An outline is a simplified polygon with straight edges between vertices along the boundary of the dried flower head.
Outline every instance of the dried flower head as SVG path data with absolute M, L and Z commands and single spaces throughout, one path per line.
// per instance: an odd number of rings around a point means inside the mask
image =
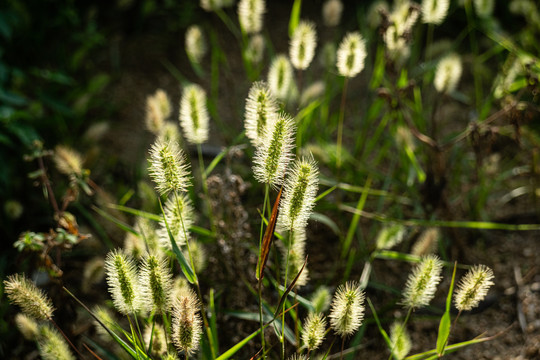
M 438 242 L 440 237 L 440 232 L 439 228 L 428 228 L 421 233 L 418 239 L 414 244 L 411 250 L 411 255 L 422 256 L 435 253 L 437 249 Z
M 41 327 L 41 334 L 40 338 L 38 342 L 38 346 L 40 355 L 43 360 L 75 360 L 75 358 L 70 351 L 69 346 L 61 335 L 54 329 L 47 325 Z
M 238 16 L 240 25 L 243 31 L 248 34 L 258 33 L 262 30 L 263 22 L 263 17 L 266 10 L 266 4 L 265 0 L 240 0 L 238 4 Z
M 83 163 L 82 156 L 77 152 L 71 148 L 61 145 L 57 145 L 55 149 L 54 156 L 54 161 L 57 168 L 59 172 L 65 175 L 74 175 L 79 177 L 82 176 L 83 170 L 82 165 Z
M 386 226 L 381 229 L 377 237 L 376 241 L 376 245 L 377 249 L 389 249 L 393 247 L 402 242 L 405 236 L 406 229 L 403 225 L 399 224 L 395 224 Z
M 20 307 L 22 312 L 26 315 L 39 320 L 46 320 L 51 319 L 54 310 L 52 302 L 44 292 L 38 288 L 33 282 L 23 275 L 16 274 L 8 276 L 6 280 L 4 280 L 4 290 L 8 297 L 11 303 Z
M 283 198 L 281 199 L 280 208 L 277 224 L 278 228 L 294 231 L 303 231 L 311 214 L 313 209 L 318 188 L 318 177 L 319 173 L 317 165 L 311 156 L 309 157 L 294 161 L 290 172 L 286 180 L 284 187 Z
M 294 140 L 295 128 L 293 119 L 284 113 L 280 113 L 276 121 L 265 129 L 263 137 L 263 141 L 256 149 L 253 168 L 254 176 L 259 182 L 269 184 L 276 187 L 282 184 L 286 168 L 292 155 L 292 150 L 294 147 Z
M 442 264 L 441 260 L 435 255 L 429 255 L 422 258 L 420 262 L 413 270 L 412 274 L 410 274 L 405 286 L 402 303 L 404 306 L 412 308 L 419 308 L 428 305 L 432 298 L 434 297 L 437 286 L 441 280 Z
M 167 335 L 162 325 L 158 324 L 147 324 L 145 328 L 143 336 L 144 338 L 144 342 L 150 349 L 150 354 L 156 357 L 164 356 L 167 351 L 167 346 L 168 342 L 166 338 Z M 151 346 L 149 344 L 151 340 Z
M 320 345 L 324 339 L 326 327 L 326 320 L 324 316 L 320 313 L 310 313 L 306 319 L 303 326 L 302 341 L 309 351 L 317 349 Z
M 264 140 L 263 135 L 265 130 L 268 125 L 276 121 L 278 114 L 278 107 L 275 99 L 273 95 L 270 91 L 265 82 L 259 81 L 261 82 L 255 82 L 251 87 L 246 101 L 245 112 L 245 121 L 246 135 L 251 141 L 254 146 L 260 145 Z
M 194 212 L 192 204 L 187 194 L 177 194 L 179 195 L 170 197 L 165 204 L 164 213 L 167 224 L 162 220 L 160 223 L 160 227 L 157 231 L 161 248 L 172 250 L 172 246 L 167 229 L 167 225 L 176 242 L 179 247 L 186 244 L 189 236 L 189 230 L 193 223 L 194 219 Z
M 461 76 L 462 72 L 462 65 L 460 57 L 456 54 L 449 54 L 440 60 L 437 67 L 434 80 L 434 84 L 435 88 L 438 92 L 447 94 L 453 92 L 456 88 Z
M 203 58 L 207 52 L 207 46 L 203 31 L 200 26 L 196 25 L 192 25 L 186 30 L 185 37 L 185 49 L 188 56 L 191 61 L 195 63 L 200 63 Z
M 33 318 L 22 313 L 17 313 L 15 316 L 15 323 L 18 329 L 26 340 L 33 341 L 37 340 L 39 333 L 39 326 L 37 321 Z
M 293 81 L 293 69 L 291 64 L 286 56 L 281 54 L 276 56 L 272 61 L 269 71 L 268 76 L 268 85 L 270 89 L 276 98 L 282 101 L 285 101 L 289 95 Z
M 156 184 L 156 188 L 161 195 L 171 192 L 184 192 L 191 185 L 189 179 L 189 166 L 187 163 L 183 152 L 175 141 L 163 142 L 158 139 L 152 146 L 150 150 L 150 162 L 149 173 L 152 179 Z
M 142 302 L 140 288 L 135 264 L 131 258 L 119 250 L 112 250 L 107 254 L 105 262 L 105 268 L 107 276 L 107 281 L 114 305 L 117 310 L 124 315 L 137 313 L 141 308 Z
M 340 285 L 336 291 L 333 299 L 329 317 L 331 326 L 337 334 L 343 337 L 351 335 L 358 330 L 362 323 L 364 316 L 364 308 L 363 304 L 365 296 L 358 283 L 354 282 L 348 282 L 344 285 Z
M 312 22 L 301 20 L 294 31 L 290 43 L 289 54 L 291 63 L 296 69 L 305 70 L 310 64 L 314 56 L 317 43 L 317 35 L 315 30 L 315 26 Z
M 477 265 L 470 269 L 461 280 L 454 298 L 456 308 L 461 311 L 468 311 L 478 306 L 479 302 L 483 300 L 487 294 L 489 289 L 494 283 L 493 281 L 494 277 L 493 271 L 488 267 L 484 265 Z
M 143 305 L 146 310 L 157 313 L 164 313 L 169 310 L 171 301 L 172 281 L 172 276 L 169 270 L 168 265 L 165 259 L 154 254 L 150 254 L 144 258 L 141 267 L 139 280 L 142 297 Z
M 312 304 L 314 308 L 314 312 L 320 313 L 324 313 L 329 309 L 332 297 L 329 289 L 324 286 L 319 286 L 310 298 Z
M 438 25 L 442 23 L 446 16 L 448 11 L 449 5 L 449 0 L 423 0 L 421 6 L 422 19 L 423 23 L 432 24 Z
M 322 13 L 323 21 L 324 25 L 328 27 L 333 27 L 338 26 L 340 22 L 343 9 L 343 5 L 341 0 L 327 0 L 323 5 L 322 9 Z
M 185 135 L 185 139 L 192 144 L 202 144 L 208 139 L 209 123 L 209 117 L 206 102 L 207 101 L 206 94 L 203 88 L 196 84 L 192 84 L 185 87 L 183 91 L 180 103 L 180 123 Z
M 198 347 L 202 331 L 202 326 L 200 317 L 198 313 L 200 307 L 195 294 L 190 290 L 179 296 L 174 307 L 173 314 L 172 333 L 171 335 L 173 342 L 177 349 L 183 351 L 189 355 L 196 351 Z
M 265 41 L 264 37 L 260 34 L 252 34 L 249 39 L 248 44 L 245 50 L 245 56 L 251 63 L 258 64 L 263 60 L 265 45 Z
M 410 351 L 412 347 L 412 343 L 409 335 L 405 327 L 404 328 L 400 322 L 394 322 L 390 329 L 390 339 L 392 347 L 392 353 L 395 358 L 399 360 L 404 359 Z
M 389 13 L 389 8 L 388 3 L 384 0 L 375 0 L 368 9 L 366 17 L 368 24 L 370 28 L 374 29 L 378 28 L 382 21 L 382 17 L 381 13 Z
M 366 55 L 366 49 L 365 42 L 359 32 L 353 32 L 346 35 L 340 44 L 337 53 L 337 68 L 340 75 L 347 77 L 353 77 L 359 74 L 364 69 L 364 62 Z
M 474 0 L 473 2 L 475 10 L 478 16 L 482 18 L 486 18 L 492 16 L 495 4 L 495 0 Z

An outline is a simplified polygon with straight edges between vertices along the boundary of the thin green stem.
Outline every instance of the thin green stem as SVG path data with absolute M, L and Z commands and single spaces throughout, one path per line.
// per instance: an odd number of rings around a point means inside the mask
M 264 220 L 266 208 L 269 201 L 269 184 L 265 184 L 265 194 L 264 198 L 262 214 L 260 230 L 259 244 L 259 248 L 258 265 L 256 271 L 257 276 L 260 276 L 260 268 L 262 265 L 261 261 L 262 249 L 262 242 L 264 231 Z M 263 326 L 264 324 L 263 311 L 262 288 L 262 277 L 260 277 L 258 283 L 259 312 L 259 318 L 261 329 L 260 336 L 261 334 L 261 341 L 262 355 L 264 360 L 266 358 L 265 343 Z
M 341 167 L 342 157 L 342 146 L 343 126 L 345 106 L 345 102 L 347 89 L 348 79 L 349 78 L 345 77 L 344 82 L 340 107 L 339 121 L 338 126 L 337 151 L 337 157 L 336 164 L 338 171 Z
M 289 268 L 290 248 L 291 248 L 294 235 L 294 231 L 292 227 L 289 232 L 289 237 L 287 247 L 287 253 L 285 265 L 284 283 L 283 287 L 284 291 L 287 289 L 287 282 L 289 274 L 288 273 Z M 282 319 L 281 334 L 280 341 L 282 349 L 282 360 L 285 356 L 285 339 L 284 335 L 285 327 L 285 311 L 286 301 L 284 301 L 282 307 Z

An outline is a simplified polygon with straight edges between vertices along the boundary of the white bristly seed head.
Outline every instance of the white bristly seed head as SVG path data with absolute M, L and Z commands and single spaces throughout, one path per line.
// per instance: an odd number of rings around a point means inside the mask
M 238 4 L 238 16 L 240 25 L 243 31 L 248 34 L 258 33 L 262 30 L 264 14 L 266 10 L 266 4 L 264 0 L 240 0 Z
M 179 120 L 187 141 L 193 144 L 201 144 L 208 140 L 209 124 L 209 116 L 206 103 L 207 100 L 206 93 L 203 88 L 196 84 L 192 84 L 185 87 L 183 91 L 180 103 L 180 113 Z
M 11 303 L 20 307 L 23 314 L 38 320 L 45 320 L 52 319 L 52 316 L 54 309 L 52 302 L 46 294 L 24 275 L 15 274 L 8 276 L 6 280 L 4 280 L 4 290 Z
M 23 336 L 26 340 L 33 341 L 37 340 L 39 333 L 39 326 L 37 321 L 33 318 L 22 313 L 18 313 L 15 317 L 15 323 L 17 327 Z
M 137 313 L 141 309 L 142 301 L 136 267 L 131 257 L 118 250 L 111 250 L 108 254 L 105 261 L 105 268 L 107 276 L 107 281 L 114 305 L 117 310 L 124 315 Z
M 317 43 L 317 36 L 315 26 L 312 22 L 304 21 L 300 21 L 293 33 L 290 43 L 289 54 L 291 63 L 296 69 L 303 70 L 307 69 L 311 62 L 314 56 Z
M 311 156 L 308 158 L 294 161 L 284 186 L 283 198 L 281 199 L 280 208 L 277 224 L 278 229 L 282 229 L 294 231 L 303 231 L 312 212 L 314 206 L 318 188 L 318 177 L 319 173 L 317 165 Z
M 168 265 L 165 259 L 153 254 L 150 254 L 144 258 L 141 267 L 139 281 L 141 288 L 143 305 L 146 310 L 158 314 L 165 313 L 170 309 L 172 289 L 172 276 L 168 268 Z
M 246 135 L 251 141 L 254 146 L 260 145 L 264 139 L 263 136 L 266 127 L 276 121 L 278 114 L 278 107 L 275 99 L 265 83 L 261 81 L 262 82 L 255 82 L 250 89 L 245 107 L 245 123 Z
M 245 55 L 247 59 L 251 62 L 255 64 L 260 64 L 263 59 L 265 47 L 265 41 L 264 37 L 260 34 L 251 35 L 247 46 L 245 50 Z
M 203 31 L 200 26 L 196 25 L 192 25 L 186 30 L 185 37 L 185 49 L 188 56 L 191 61 L 195 63 L 200 63 L 203 58 L 207 52 L 207 46 Z
M 449 0 L 423 0 L 421 6 L 422 19 L 423 23 L 432 24 L 438 25 L 442 23 L 446 16 L 448 11 L 449 5 Z
M 434 87 L 438 92 L 446 94 L 454 92 L 460 79 L 462 72 L 462 65 L 460 57 L 456 54 L 449 54 L 440 60 L 437 66 L 434 81 Z
M 329 27 L 333 27 L 338 26 L 340 22 L 343 9 L 343 5 L 341 0 L 327 0 L 323 5 L 322 10 L 323 22 L 325 26 Z
M 179 247 L 185 245 L 189 237 L 189 229 L 192 225 L 194 220 L 194 212 L 192 204 L 187 194 L 179 194 L 176 196 L 171 196 L 165 204 L 164 212 L 167 224 L 162 219 L 160 222 L 160 227 L 157 231 L 159 242 L 162 248 L 172 250 L 171 240 L 170 240 L 166 225 L 168 225 L 170 231 Z
M 150 150 L 150 158 L 149 175 L 156 184 L 156 188 L 161 195 L 171 192 L 185 192 L 190 185 L 189 174 L 189 166 L 186 161 L 183 152 L 175 141 L 163 142 L 158 139 L 152 146 Z
M 422 258 L 419 264 L 414 268 L 412 273 L 410 274 L 405 286 L 402 303 L 406 307 L 414 309 L 427 306 L 434 296 L 438 285 L 441 280 L 442 264 L 441 260 L 436 255 L 429 255 Z
M 392 346 L 392 352 L 394 357 L 399 360 L 404 359 L 410 351 L 412 347 L 412 343 L 409 335 L 406 329 L 399 322 L 394 322 L 390 329 L 390 339 Z
M 478 265 L 471 268 L 461 280 L 455 295 L 454 300 L 457 309 L 461 311 L 468 311 L 478 306 L 479 302 L 483 300 L 487 294 L 489 289 L 494 283 L 493 281 L 494 277 L 493 271 L 488 267 L 484 265 Z
M 303 326 L 302 341 L 309 351 L 316 350 L 320 345 L 324 339 L 326 327 L 326 320 L 324 316 L 320 313 L 310 313 L 306 319 Z
M 287 100 L 291 90 L 293 82 L 293 69 L 288 59 L 285 55 L 281 54 L 276 56 L 272 61 L 269 71 L 268 76 L 268 85 L 275 97 L 281 101 Z
M 198 313 L 200 307 L 195 294 L 191 290 L 180 294 L 174 306 L 173 312 L 172 329 L 171 337 L 177 349 L 184 352 L 189 355 L 195 352 L 198 348 L 202 330 L 202 322 Z
M 366 49 L 365 42 L 359 32 L 353 32 L 346 35 L 340 44 L 337 53 L 337 68 L 340 75 L 351 78 L 359 74 L 364 69 L 364 62 L 366 55 Z
M 266 128 L 263 137 L 264 141 L 256 148 L 254 159 L 253 170 L 255 178 L 260 182 L 276 187 L 282 184 L 286 169 L 290 160 L 294 146 L 295 127 L 293 119 L 288 115 L 281 112 L 275 122 Z
M 364 317 L 364 305 L 363 305 L 365 296 L 357 282 L 349 282 L 338 287 L 334 296 L 329 316 L 331 326 L 338 335 L 342 337 L 349 336 L 356 332 L 361 325 Z
M 38 346 L 40 355 L 43 360 L 75 360 L 75 358 L 70 351 L 69 347 L 65 340 L 60 333 L 51 327 L 47 325 L 46 326 L 42 326 L 40 330 L 41 334 L 38 342 Z

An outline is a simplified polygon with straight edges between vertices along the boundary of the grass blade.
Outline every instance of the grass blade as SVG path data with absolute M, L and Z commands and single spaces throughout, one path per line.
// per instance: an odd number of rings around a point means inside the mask
M 444 354 L 444 351 L 447 343 L 451 328 L 451 322 L 450 313 L 453 291 L 455 279 L 456 270 L 457 266 L 457 261 L 454 266 L 452 278 L 446 302 L 446 309 L 444 314 L 440 322 L 438 335 L 436 349 L 437 347 L 437 353 L 441 358 Z

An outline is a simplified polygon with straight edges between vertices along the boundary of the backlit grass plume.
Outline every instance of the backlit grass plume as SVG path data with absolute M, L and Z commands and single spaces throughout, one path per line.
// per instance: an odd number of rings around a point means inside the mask
M 156 135 L 160 133 L 166 119 L 170 116 L 171 112 L 171 106 L 170 101 L 165 91 L 159 88 L 154 94 L 148 96 L 146 100 L 146 110 L 145 123 L 148 130 Z
M 341 0 L 328 0 L 323 3 L 322 12 L 323 22 L 325 26 L 329 27 L 333 27 L 338 26 L 340 22 L 343 9 L 343 5 Z
M 207 46 L 203 31 L 200 26 L 196 25 L 192 25 L 186 30 L 185 37 L 185 49 L 188 56 L 191 61 L 195 63 L 200 63 L 203 58 L 207 52 Z
M 143 336 L 145 344 L 149 346 L 151 340 L 151 354 L 157 358 L 163 355 L 167 352 L 167 335 L 162 325 L 158 324 L 147 324 L 145 328 Z
M 250 36 L 247 46 L 245 50 L 245 56 L 251 63 L 255 64 L 259 64 L 263 60 L 265 45 L 265 41 L 264 37 L 260 34 L 254 34 Z
M 141 310 L 142 301 L 140 288 L 138 280 L 136 266 L 132 259 L 121 251 L 117 250 L 113 250 L 108 253 L 105 262 L 105 268 L 107 276 L 107 281 L 114 305 L 117 310 L 124 315 L 133 314 Z
M 165 202 L 164 212 L 165 218 L 170 231 L 179 247 L 187 243 L 189 235 L 189 230 L 193 223 L 194 217 L 194 212 L 192 204 L 187 194 L 180 194 L 171 197 Z M 160 223 L 160 227 L 157 231 L 160 245 L 164 248 L 171 250 L 172 246 L 170 240 L 165 221 L 161 220 Z
M 173 310 L 172 334 L 171 336 L 174 344 L 178 350 L 183 351 L 188 355 L 194 353 L 198 348 L 202 330 L 202 323 L 198 312 L 200 307 L 196 295 L 190 290 L 180 295 L 177 300 Z
M 484 265 L 478 265 L 471 268 L 461 280 L 455 295 L 454 300 L 456 308 L 460 311 L 468 311 L 478 306 L 479 302 L 483 300 L 487 294 L 489 289 L 494 283 L 493 281 L 494 277 L 493 271 L 488 267 Z
M 340 75 L 347 77 L 354 77 L 362 71 L 364 67 L 364 62 L 366 55 L 366 49 L 365 42 L 359 32 L 353 32 L 346 35 L 341 42 L 337 51 L 337 68 Z
M 259 182 L 271 185 L 276 187 L 282 184 L 284 175 L 290 159 L 292 155 L 292 150 L 294 147 L 295 126 L 292 118 L 288 114 L 280 113 L 275 122 L 266 128 L 263 137 L 263 141 L 256 149 L 253 168 L 254 176 Z
M 15 315 L 14 321 L 16 326 L 26 340 L 34 341 L 38 338 L 39 334 L 39 326 L 37 321 L 32 317 L 26 315 L 22 313 L 19 313 Z
M 441 280 L 442 262 L 436 255 L 427 255 L 415 266 L 406 283 L 403 295 L 402 304 L 409 308 L 413 309 L 427 306 L 433 297 L 434 297 L 437 286 Z
M 49 326 L 42 326 L 40 330 L 41 334 L 38 343 L 38 347 L 40 355 L 43 360 L 75 360 L 75 358 L 70 351 L 69 346 L 61 335 L 55 330 Z
M 364 300 L 365 296 L 358 283 L 354 282 L 348 282 L 344 285 L 340 285 L 336 291 L 332 303 L 329 318 L 330 316 L 330 325 L 338 335 L 344 337 L 349 336 L 356 332 L 362 324 L 364 316 Z
M 278 228 L 294 231 L 302 231 L 306 226 L 310 215 L 315 204 L 315 199 L 318 188 L 318 175 L 319 173 L 317 165 L 312 157 L 294 161 L 294 162 L 285 183 L 283 197 L 280 204 L 280 209 L 277 224 Z
M 149 311 L 157 313 L 164 313 L 169 310 L 171 301 L 172 285 L 172 275 L 169 270 L 168 265 L 165 259 L 153 254 L 150 254 L 144 258 L 141 266 L 139 282 L 141 287 L 142 299 L 145 308 Z
M 38 288 L 33 282 L 23 275 L 16 274 L 8 276 L 6 280 L 4 280 L 4 290 L 11 303 L 20 307 L 23 314 L 38 320 L 48 320 L 52 319 L 52 315 L 54 310 L 52 302 L 44 292 Z
M 240 0 L 238 4 L 238 17 L 240 25 L 243 31 L 248 34 L 258 33 L 262 30 L 263 24 L 264 14 L 266 10 L 266 4 L 265 0 Z
M 314 308 L 314 312 L 318 312 L 322 313 L 327 311 L 331 305 L 332 296 L 328 288 L 324 286 L 320 286 L 310 297 L 311 302 Z
M 278 107 L 275 99 L 273 95 L 270 91 L 265 82 L 259 81 L 261 82 L 256 82 L 251 86 L 245 106 L 245 123 L 246 135 L 251 141 L 254 146 L 260 145 L 264 139 L 263 135 L 266 127 L 276 121 L 278 114 Z
M 422 21 L 423 23 L 432 24 L 438 25 L 442 23 L 447 14 L 449 6 L 449 0 L 423 0 L 421 5 Z
M 157 191 L 162 195 L 167 194 L 172 191 L 175 192 L 184 192 L 190 186 L 189 167 L 187 163 L 183 152 L 176 141 L 163 142 L 158 139 L 152 146 L 150 150 L 150 158 L 149 175 L 156 184 Z
M 394 357 L 399 360 L 404 359 L 410 351 L 412 347 L 412 343 L 409 335 L 406 329 L 402 324 L 398 322 L 394 322 L 390 329 L 390 340 L 392 348 L 392 353 Z
M 309 272 L 307 266 L 303 267 L 306 260 L 305 249 L 306 237 L 305 228 L 297 231 L 289 232 L 289 241 L 288 245 L 282 248 L 283 259 L 283 271 L 282 271 L 286 283 L 290 283 L 299 273 L 301 269 L 302 272 L 294 285 L 298 287 L 304 286 L 308 283 L 309 277 Z
M 289 52 L 290 60 L 292 64 L 296 69 L 303 70 L 307 69 L 311 62 L 314 56 L 317 43 L 317 35 L 315 30 L 315 26 L 312 22 L 306 21 L 300 21 L 293 33 L 290 43 Z
M 325 317 L 320 313 L 310 313 L 306 319 L 303 326 L 302 341 L 309 351 L 316 350 L 320 345 L 323 342 L 327 325 Z
M 208 139 L 209 123 L 209 116 L 206 103 L 206 93 L 203 88 L 196 84 L 191 84 L 184 88 L 180 102 L 180 114 L 179 118 L 181 126 L 184 132 L 185 138 L 192 144 L 202 144 Z
M 285 55 L 281 54 L 276 56 L 272 61 L 270 67 L 268 75 L 268 85 L 275 97 L 281 101 L 285 101 L 287 98 L 291 90 L 293 82 L 293 69 L 291 64 L 288 59 Z
M 54 161 L 57 168 L 60 173 L 64 174 L 69 176 L 74 175 L 78 177 L 82 176 L 83 168 L 82 166 L 83 162 L 82 156 L 77 152 L 73 149 L 69 147 L 61 145 L 57 145 L 55 149 L 54 156 Z
M 434 84 L 435 88 L 438 92 L 446 94 L 451 93 L 455 90 L 460 79 L 462 72 L 462 65 L 460 57 L 456 54 L 449 54 L 440 60 L 437 67 L 434 80 Z

